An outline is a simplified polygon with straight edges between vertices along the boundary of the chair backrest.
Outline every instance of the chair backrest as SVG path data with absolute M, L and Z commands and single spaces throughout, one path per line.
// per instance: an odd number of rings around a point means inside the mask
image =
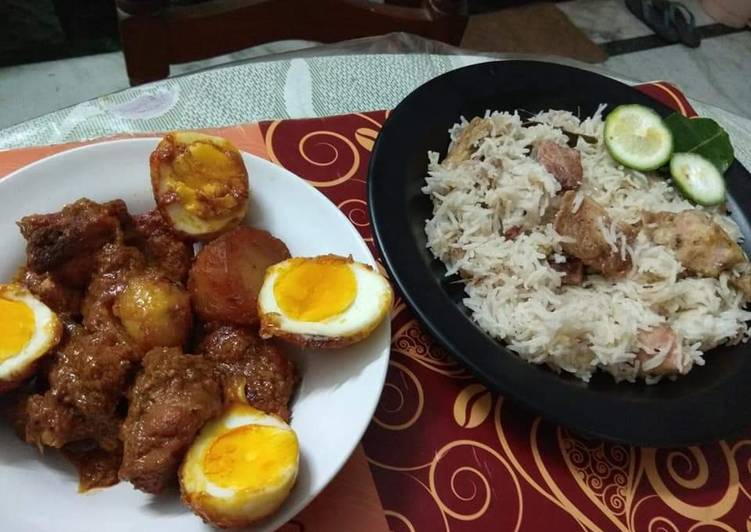
M 272 41 L 294 39 L 332 42 L 399 31 L 411 33 L 453 44 L 459 44 L 467 21 L 465 0 L 423 0 L 418 7 L 372 3 L 365 0 L 211 0 L 185 5 L 172 4 L 166 0 L 116 0 L 119 15 L 121 39 L 130 81 L 133 85 L 164 78 L 169 75 L 169 65 L 208 58 Z M 400 3 L 416 3 L 409 0 Z

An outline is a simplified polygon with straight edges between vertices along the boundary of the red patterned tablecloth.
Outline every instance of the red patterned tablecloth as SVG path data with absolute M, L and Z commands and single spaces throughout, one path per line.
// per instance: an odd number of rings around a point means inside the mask
M 751 440 L 724 441 L 700 447 L 661 449 L 629 447 L 584 438 L 526 412 L 481 384 L 425 333 L 402 301 L 397 300 L 392 318 L 393 344 L 388 376 L 378 409 L 357 453 L 331 486 L 284 530 L 459 531 L 510 530 L 614 530 L 659 532 L 751 529 Z M 240 148 L 268 158 L 311 182 L 344 212 L 375 251 L 366 206 L 367 162 L 387 112 L 371 112 L 319 119 L 278 121 L 213 130 L 233 140 Z M 639 86 L 642 91 L 685 114 L 694 114 L 687 101 L 675 87 L 663 82 Z M 60 146 L 0 153 L 0 176 L 38 158 L 66 148 Z

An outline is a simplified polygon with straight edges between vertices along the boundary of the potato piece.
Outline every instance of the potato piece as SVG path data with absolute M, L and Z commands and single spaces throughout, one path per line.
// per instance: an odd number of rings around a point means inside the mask
M 258 322 L 257 299 L 267 267 L 290 258 L 289 251 L 283 242 L 265 231 L 244 226 L 240 226 L 209 243 L 200 251 L 189 274 L 188 287 L 196 314 L 204 321 L 248 325 Z
M 182 287 L 157 273 L 152 272 L 130 278 L 125 288 L 118 296 L 113 307 L 113 312 L 119 319 L 128 335 L 145 351 L 158 347 L 183 347 L 188 339 L 192 323 L 192 318 L 189 295 Z
M 164 217 L 182 237 L 199 240 L 208 240 L 239 224 L 246 215 L 249 195 L 248 175 L 241 155 L 235 146 L 225 139 L 194 132 L 174 132 L 166 135 L 152 153 L 150 159 L 150 169 L 153 194 L 160 211 Z

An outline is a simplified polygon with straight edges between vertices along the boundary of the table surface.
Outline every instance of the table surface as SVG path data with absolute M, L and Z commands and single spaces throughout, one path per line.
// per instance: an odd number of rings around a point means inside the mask
M 270 119 L 320 117 L 363 111 L 393 108 L 411 91 L 426 81 L 453 69 L 486 61 L 510 59 L 535 59 L 567 64 L 608 75 L 626 82 L 636 82 L 615 75 L 599 67 L 567 59 L 516 54 L 479 54 L 409 35 L 393 34 L 386 36 L 362 39 L 269 56 L 213 68 L 113 93 L 0 130 L 0 149 L 4 149 L 87 140 L 109 135 L 224 126 Z M 751 166 L 751 120 L 726 111 L 710 104 L 692 99 L 688 99 L 700 115 L 715 118 L 727 129 L 734 142 L 738 159 L 747 167 Z
M 328 490 L 330 496 L 317 499 L 300 519 L 322 523 L 335 518 L 340 526 L 347 518 L 347 507 L 356 508 L 360 525 L 365 520 L 365 510 L 381 507 L 377 502 L 364 504 L 367 495 L 381 498 L 391 529 L 410 529 L 406 508 L 418 516 L 439 507 L 441 512 L 423 517 L 437 526 L 451 516 L 454 530 L 473 530 L 469 513 L 454 510 L 471 506 L 461 475 L 475 474 L 465 464 L 478 462 L 494 480 L 492 508 L 486 518 L 509 517 L 521 524 L 523 500 L 525 531 L 555 520 L 561 529 L 638 530 L 644 525 L 638 515 L 649 517 L 649 530 L 677 530 L 677 525 L 659 521 L 666 507 L 688 520 L 675 522 L 701 527 L 732 526 L 715 520 L 736 504 L 734 525 L 751 500 L 737 495 L 746 485 L 729 476 L 727 490 L 722 482 L 724 471 L 706 471 L 732 455 L 733 472 L 744 464 L 748 440 L 716 446 L 666 452 L 598 444 L 577 438 L 565 431 L 519 413 L 447 361 L 423 355 L 429 342 L 411 318 L 396 316 L 393 385 L 412 375 L 428 393 L 433 385 L 450 388 L 440 404 L 426 404 L 425 411 L 436 410 L 453 429 L 455 424 L 473 432 L 475 440 L 499 438 L 504 451 L 500 454 L 493 447 L 465 446 L 458 440 L 436 452 L 434 440 L 440 429 L 434 416 L 430 430 L 433 438 L 416 438 L 426 425 L 418 424 L 403 436 L 415 448 L 398 456 L 425 454 L 423 462 L 393 463 L 394 440 L 388 429 L 392 420 L 377 418 L 365 439 L 367 457 L 376 485 L 381 487 L 376 495 L 361 450 Z M 137 134 L 174 129 L 232 126 L 267 119 L 319 117 L 393 107 L 414 88 L 431 78 L 458 67 L 499 58 L 471 54 L 400 35 L 296 53 L 213 69 L 115 93 L 49 114 L 0 131 L 0 150 L 87 140 L 109 135 Z M 299 167 L 298 136 L 322 124 L 287 122 L 287 135 L 270 135 L 271 123 L 261 124 L 256 135 L 277 162 L 310 179 L 315 167 Z M 689 100 L 700 115 L 716 118 L 729 132 L 741 163 L 751 168 L 751 121 L 705 103 Z M 385 117 L 380 113 L 326 121 L 327 127 L 341 128 L 345 137 L 355 139 L 364 155 L 373 146 L 359 131 L 376 132 Z M 457 500 L 425 499 L 435 475 L 443 474 L 435 463 L 461 464 L 446 481 Z M 579 484 L 606 481 L 620 490 L 617 478 L 628 479 L 628 496 L 601 500 Z M 575 471 L 579 455 L 592 460 L 593 470 L 581 478 L 566 476 L 562 464 Z M 362 198 L 337 202 L 341 206 L 354 201 L 364 202 L 365 166 L 361 165 L 357 186 Z M 562 490 L 549 478 L 558 477 L 577 481 Z M 386 530 L 379 510 L 369 522 L 381 521 L 370 530 Z M 659 474 L 666 463 L 671 484 L 666 488 Z M 673 496 L 672 490 L 684 490 L 691 505 Z M 405 39 L 410 46 L 421 46 L 418 54 L 404 53 Z M 572 61 L 547 59 L 597 71 L 601 70 Z M 353 469 L 363 470 L 370 484 L 352 480 L 364 477 L 352 473 Z M 621 520 L 620 502 L 633 510 Z M 21 151 L 51 153 L 63 147 Z M 17 152 L 14 164 L 18 163 L 29 154 Z M 247 131 L 247 125 L 222 131 L 229 136 L 233 129 Z M 695 479 L 692 458 L 696 459 L 699 472 Z M 579 487 L 588 498 L 574 497 Z M 533 440 L 530 449 L 524 447 L 530 434 Z M 548 450 L 546 442 L 557 442 L 558 446 Z M 331 501 L 342 504 L 332 512 Z M 513 472 L 526 475 L 522 483 Z M 470 410 L 456 410 L 459 403 Z M 379 415 L 394 414 L 388 408 Z M 607 466 L 604 476 L 597 468 Z

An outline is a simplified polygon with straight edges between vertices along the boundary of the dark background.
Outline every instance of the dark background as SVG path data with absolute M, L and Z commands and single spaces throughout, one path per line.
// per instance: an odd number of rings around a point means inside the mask
M 114 0 L 0 0 L 0 67 L 115 51 L 119 50 L 117 19 Z M 523 0 L 468 0 L 469 13 L 478 13 L 527 2 Z M 197 0 L 171 0 L 175 3 L 193 3 Z
M 113 0 L 0 0 L 0 66 L 8 66 L 119 50 L 119 44 L 116 13 Z

